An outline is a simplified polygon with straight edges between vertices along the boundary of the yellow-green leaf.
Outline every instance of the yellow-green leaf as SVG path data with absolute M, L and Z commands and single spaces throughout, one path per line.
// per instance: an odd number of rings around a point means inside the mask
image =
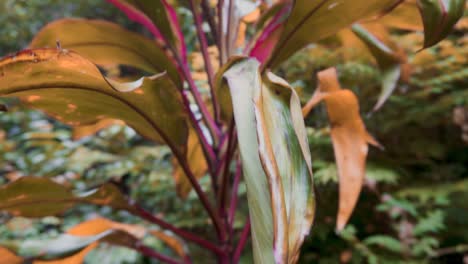
M 266 68 L 274 68 L 289 57 L 294 53 L 308 44 L 332 35 L 357 21 L 390 9 L 402 0 L 358 0 L 354 1 L 334 0 L 321 0 L 317 1 L 305 0 L 295 0 L 292 10 L 286 23 L 280 39 L 271 57 L 267 64 Z
M 232 102 L 239 140 L 240 151 L 247 189 L 250 217 L 252 225 L 252 235 L 255 263 L 295 263 L 299 255 L 299 249 L 312 224 L 315 208 L 311 166 L 311 159 L 298 97 L 294 90 L 282 79 L 270 73 L 260 75 L 260 63 L 252 59 L 242 59 L 230 67 L 224 74 L 231 93 Z
M 182 86 L 178 71 L 172 59 L 170 59 L 160 45 L 156 42 L 141 35 L 127 30 L 116 24 L 100 20 L 74 19 L 62 19 L 51 23 L 42 28 L 32 41 L 29 48 L 43 48 L 47 47 L 51 48 L 56 46 L 56 41 L 59 41 L 61 48 L 72 50 L 89 59 L 95 63 L 103 65 L 114 64 L 119 64 L 132 66 L 154 74 L 165 71 L 181 90 Z
M 180 92 L 165 73 L 149 77 L 145 77 L 131 83 L 119 83 L 103 77 L 96 66 L 86 59 L 71 51 L 52 49 L 36 49 L 23 51 L 15 55 L 3 58 L 0 62 L 0 97 L 18 97 L 27 105 L 45 112 L 62 122 L 74 126 L 93 124 L 103 119 L 115 119 L 122 120 L 143 136 L 154 141 L 167 143 L 176 155 L 182 157 L 185 151 L 188 134 L 186 109 L 183 104 Z

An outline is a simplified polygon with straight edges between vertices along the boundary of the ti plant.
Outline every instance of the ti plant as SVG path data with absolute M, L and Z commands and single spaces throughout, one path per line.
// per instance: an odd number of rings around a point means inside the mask
M 16 216 L 41 217 L 58 214 L 79 203 L 106 205 L 118 210 L 124 210 L 161 227 L 167 233 L 99 218 L 78 225 L 47 243 L 35 241 L 2 241 L 2 258 L 17 262 L 27 259 L 40 263 L 44 260 L 64 259 L 72 263 L 80 263 L 86 255 L 99 241 L 129 247 L 147 256 L 168 263 L 191 263 L 191 257 L 184 249 L 184 242 L 194 243 L 211 252 L 218 263 L 238 263 L 247 242 L 251 236 L 254 263 L 297 263 L 301 247 L 312 226 L 316 211 L 310 151 L 303 118 L 322 100 L 326 105 L 340 183 L 337 231 L 344 228 L 356 204 L 363 183 L 368 144 L 380 147 L 379 143 L 368 133 L 360 116 L 358 99 L 352 90 L 340 88 L 335 68 L 319 71 L 317 88 L 304 108 L 296 91 L 283 79 L 273 73 L 279 65 L 305 46 L 324 41 L 336 41 L 345 46 L 362 42 L 375 58 L 382 73 L 382 91 L 374 110 L 378 110 L 393 91 L 397 82 L 409 78 L 405 55 L 389 37 L 389 31 L 397 29 L 424 31 L 424 48 L 434 45 L 446 36 L 464 12 L 465 0 L 377 0 L 355 1 L 333 0 L 258 1 L 240 0 L 199 1 L 133 0 L 107 0 L 152 34 L 151 38 L 129 31 L 114 23 L 100 20 L 64 19 L 47 24 L 34 38 L 29 48 L 0 60 L 0 97 L 18 97 L 23 103 L 73 127 L 77 138 L 89 135 L 116 122 L 124 122 L 144 137 L 159 144 L 167 144 L 172 152 L 177 192 L 182 200 L 193 188 L 211 221 L 216 239 L 176 227 L 154 214 L 157 208 L 143 208 L 128 198 L 112 183 L 106 183 L 85 193 L 77 193 L 47 178 L 29 176 L 20 178 L 0 187 L 0 209 Z M 183 7 L 191 10 L 205 73 L 199 75 L 191 70 L 187 45 L 176 10 Z M 246 183 L 249 217 L 243 228 L 237 230 L 233 223 L 238 204 L 238 189 L 241 179 Z M 122 65 L 136 69 L 146 76 L 133 81 L 106 76 L 102 70 L 109 65 Z M 141 239 L 147 233 L 171 245 L 178 254 L 178 259 L 160 253 L 145 245 Z M 210 175 L 210 188 L 205 190 L 200 186 L 199 178 Z

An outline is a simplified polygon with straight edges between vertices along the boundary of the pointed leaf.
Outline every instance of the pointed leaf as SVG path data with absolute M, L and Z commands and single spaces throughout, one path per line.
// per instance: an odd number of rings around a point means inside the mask
M 310 2 L 310 0 L 296 0 L 288 19 L 285 24 L 281 37 L 275 49 L 273 54 L 267 64 L 266 68 L 274 68 L 289 57 L 294 53 L 308 44 L 322 39 L 331 35 L 361 19 L 371 16 L 392 8 L 402 0 L 363 0 L 355 1 L 333 0 L 323 0 Z
M 457 22 L 462 17 L 465 7 L 465 0 L 418 0 L 418 4 L 424 27 L 424 48 L 430 47 L 436 44 L 447 36 Z
M 252 232 L 255 263 L 296 263 L 300 247 L 305 237 L 308 233 L 313 220 L 315 205 L 312 183 L 311 160 L 298 97 L 294 90 L 282 79 L 270 73 L 260 76 L 259 61 L 251 59 L 245 59 L 233 65 L 224 75 L 230 89 L 239 140 L 239 145 L 247 189 L 250 215 L 252 226 Z
M 358 24 L 354 24 L 352 27 L 353 32 L 364 42 L 376 60 L 382 73 L 382 90 L 377 103 L 376 104 L 373 109 L 375 111 L 381 108 L 385 102 L 393 92 L 397 85 L 397 83 L 400 78 L 402 69 L 401 64 L 405 63 L 406 59 L 398 49 L 395 43 L 390 42 L 388 37 L 385 44 L 384 39 L 380 39 L 365 28 Z M 393 49 L 391 48 L 389 44 L 393 44 Z
M 79 203 L 88 203 L 100 205 L 107 205 L 117 209 L 126 210 L 132 212 L 133 208 L 114 184 L 105 184 L 98 188 L 88 192 L 80 194 L 74 194 L 65 187 L 47 178 L 27 177 L 22 177 L 15 181 L 0 187 L 0 211 L 6 211 L 16 216 L 35 217 L 41 217 L 59 214 Z
M 131 83 L 119 83 L 103 77 L 96 66 L 74 52 L 52 49 L 27 50 L 0 60 L 0 96 L 9 97 L 18 97 L 25 103 L 34 108 L 42 110 L 60 121 L 73 126 L 93 124 L 102 119 L 120 119 L 133 128 L 143 136 L 155 141 L 167 143 L 177 156 L 185 152 L 185 147 L 188 134 L 185 111 L 180 93 L 166 74 L 145 77 Z
M 56 46 L 58 40 L 62 48 L 72 50 L 89 59 L 95 63 L 103 65 L 114 64 L 119 64 L 132 66 L 154 74 L 166 71 L 171 78 L 181 90 L 182 85 L 177 68 L 172 59 L 168 57 L 162 47 L 153 40 L 146 38 L 139 34 L 127 30 L 116 24 L 101 20 L 73 19 L 63 19 L 53 22 L 47 25 L 38 32 L 30 44 L 30 48 L 42 48 L 47 47 L 51 48 Z
M 358 100 L 355 94 L 349 90 L 341 89 L 337 78 L 337 74 L 335 68 L 332 68 L 319 72 L 318 77 L 319 83 L 319 87 L 303 111 L 305 115 L 321 100 L 325 100 L 329 121 L 331 125 L 331 134 L 336 161 L 338 169 L 339 183 L 339 208 L 337 222 L 337 230 L 341 231 L 346 224 L 356 204 L 364 181 L 365 173 L 365 165 L 368 149 L 368 143 L 372 144 L 377 143 L 368 133 L 360 116 Z
M 130 19 L 143 25 L 156 37 L 165 41 L 170 46 L 179 53 L 184 62 L 186 62 L 187 52 L 183 35 L 177 17 L 175 10 L 166 0 L 108 0 L 108 1 L 124 12 Z

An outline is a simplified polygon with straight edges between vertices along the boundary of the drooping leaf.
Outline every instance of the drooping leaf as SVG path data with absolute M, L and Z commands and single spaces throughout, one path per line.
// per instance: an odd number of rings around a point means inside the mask
M 250 217 L 252 225 L 252 235 L 255 263 L 295 263 L 298 257 L 299 249 L 305 237 L 308 233 L 313 220 L 315 205 L 312 183 L 311 160 L 299 100 L 294 90 L 282 79 L 270 73 L 261 76 L 259 62 L 253 59 L 242 59 L 232 65 L 223 75 L 226 80 L 230 90 L 239 140 L 239 146 L 247 189 Z
M 201 144 L 195 130 L 190 128 L 187 146 L 187 155 L 186 160 L 190 167 L 194 176 L 198 179 L 202 177 L 206 174 L 208 169 L 208 165 L 205 157 L 203 151 Z M 179 196 L 184 200 L 192 189 L 192 185 L 188 178 L 176 159 L 173 159 L 173 174 L 176 185 L 176 189 Z
M 34 108 L 42 110 L 60 121 L 73 126 L 93 124 L 103 119 L 118 119 L 123 121 L 143 136 L 155 141 L 167 143 L 177 155 L 184 155 L 188 133 L 185 109 L 179 92 L 172 81 L 164 74 L 147 77 L 128 83 L 119 83 L 103 77 L 96 66 L 84 58 L 73 52 L 53 49 L 27 50 L 0 60 L 0 96 L 7 97 L 18 97 L 25 103 Z
M 73 193 L 65 187 L 47 178 L 29 177 L 22 177 L 15 181 L 0 187 L 0 211 L 6 211 L 16 216 L 35 217 L 41 217 L 59 214 L 79 203 L 87 203 L 110 206 L 116 209 L 126 210 L 132 213 L 133 209 L 128 202 L 115 185 L 109 183 L 105 184 L 98 188 L 85 193 L 77 194 Z
M 399 50 L 395 43 L 390 41 L 389 36 L 385 39 L 379 38 L 374 35 L 364 27 L 358 24 L 354 24 L 352 27 L 352 31 L 365 43 L 377 62 L 382 74 L 382 90 L 377 103 L 376 104 L 373 109 L 375 111 L 381 108 L 390 95 L 392 94 L 397 85 L 397 83 L 400 78 L 402 69 L 401 64 L 406 63 L 406 58 L 401 50 Z M 393 43 L 393 47 L 389 46 Z
M 132 66 L 154 74 L 166 71 L 178 88 L 182 89 L 182 86 L 178 71 L 172 59 L 168 57 L 162 47 L 154 41 L 136 33 L 127 30 L 116 24 L 101 20 L 73 19 L 63 19 L 53 22 L 47 25 L 39 31 L 30 44 L 30 48 L 42 48 L 47 47 L 51 48 L 56 46 L 58 40 L 62 48 L 72 50 L 89 59 L 95 63 L 103 65 L 114 64 L 119 64 Z
M 465 0 L 418 0 L 418 4 L 423 22 L 424 28 L 424 48 L 430 47 L 436 44 L 447 36 L 457 22 L 462 17 L 465 7 Z
M 354 1 L 332 0 L 311 1 L 309 0 L 298 0 L 295 1 L 291 12 L 286 22 L 280 39 L 272 55 L 266 65 L 266 68 L 274 68 L 289 57 L 294 53 L 308 44 L 332 35 L 357 21 L 390 9 L 400 2 L 400 0 L 365 0 Z
M 180 27 L 175 10 L 166 0 L 107 0 L 126 14 L 130 19 L 143 25 L 156 37 L 163 40 L 179 54 L 184 62 L 187 60 L 186 55 L 187 52 L 183 34 Z
M 379 146 L 377 141 L 369 135 L 359 114 L 359 106 L 357 97 L 351 90 L 341 89 L 338 81 L 336 71 L 333 67 L 318 73 L 319 86 L 315 92 L 311 99 L 303 109 L 303 114 L 307 115 L 316 104 L 323 100 L 325 101 L 328 114 L 329 121 L 331 125 L 331 134 L 336 161 L 338 169 L 339 183 L 339 208 L 337 220 L 337 230 L 342 230 L 348 221 L 357 202 L 363 183 L 365 175 L 365 166 L 368 149 L 368 143 Z

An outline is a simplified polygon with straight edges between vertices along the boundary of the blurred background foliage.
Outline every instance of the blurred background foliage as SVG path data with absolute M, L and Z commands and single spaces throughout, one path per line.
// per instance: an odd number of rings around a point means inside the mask
M 341 234 L 334 233 L 334 224 L 337 207 L 337 176 L 325 110 L 319 106 L 306 120 L 313 159 L 314 174 L 318 196 L 318 214 L 311 235 L 304 245 L 300 263 L 468 263 L 468 130 L 468 19 L 466 14 L 451 36 L 435 47 L 421 52 L 416 52 L 422 45 L 422 33 L 392 32 L 392 38 L 410 54 L 408 66 L 412 74 L 408 82 L 399 84 L 396 92 L 379 112 L 372 113 L 371 109 L 377 98 L 380 87 L 380 74 L 374 61 L 339 45 L 332 39 L 311 46 L 295 55 L 279 70 L 280 74 L 296 87 L 303 101 L 307 100 L 317 85 L 315 72 L 336 65 L 342 86 L 353 90 L 359 96 L 362 115 L 369 130 L 385 147 L 385 151 L 371 149 L 368 162 L 366 186 L 349 225 Z M 9 112 L 0 114 L 0 185 L 26 175 L 49 177 L 76 190 L 87 190 L 108 181 L 114 182 L 125 194 L 173 224 L 204 234 L 209 232 L 207 219 L 193 192 L 185 201 L 177 197 L 172 176 L 171 155 L 168 147 L 155 145 L 143 139 L 127 126 L 115 125 L 101 131 L 94 136 L 73 141 L 73 132 L 70 128 L 34 111 L 24 109 L 14 101 L 8 101 Z M 34 34 L 48 22 L 64 17 L 81 17 L 107 19 L 141 32 L 141 28 L 127 20 L 120 12 L 102 0 L 71 1 L 49 0 L 0 0 L 0 54 L 7 54 L 26 47 Z M 127 213 L 104 207 L 81 205 L 65 212 L 63 217 L 48 217 L 40 219 L 28 219 L 0 213 L 0 239 L 22 239 L 51 237 L 86 219 L 101 216 L 128 223 L 149 224 Z M 86 257 L 87 263 L 155 263 L 130 250 L 103 244 Z M 194 32 L 189 13 L 182 7 L 178 10 L 191 50 L 194 46 Z M 196 263 L 210 263 L 209 258 L 204 251 L 190 244 L 190 251 Z M 174 254 L 162 243 L 151 238 L 148 244 L 169 255 Z M 240 226 L 244 221 L 247 212 L 243 196 L 242 205 L 237 217 Z M 201 180 L 204 187 L 208 188 L 209 181 L 206 177 Z M 247 252 L 243 262 L 250 263 Z M 246 190 L 241 186 L 241 195 Z

